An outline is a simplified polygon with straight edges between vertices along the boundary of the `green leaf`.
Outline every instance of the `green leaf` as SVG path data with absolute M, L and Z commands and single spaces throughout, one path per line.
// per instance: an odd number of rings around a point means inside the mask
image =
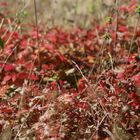
M 57 81 L 58 80 L 58 76 L 57 75 L 53 75 L 52 77 L 47 80 L 50 82 Z
M 136 11 L 139 15 L 140 13 L 140 5 L 138 5 Z
M 26 11 L 23 11 L 16 13 L 16 17 L 19 18 L 23 18 L 28 16 L 28 12 Z
M 94 13 L 96 10 L 96 5 L 93 3 L 92 3 L 88 6 L 88 10 L 90 13 Z
M 4 42 L 0 36 L 0 46 L 3 50 L 4 48 Z
M 103 36 L 104 40 L 108 40 L 112 38 L 111 37 L 110 33 L 106 32 Z
M 105 18 L 105 22 L 110 23 L 111 23 L 113 19 L 111 19 L 113 18 L 108 16 L 106 17 Z

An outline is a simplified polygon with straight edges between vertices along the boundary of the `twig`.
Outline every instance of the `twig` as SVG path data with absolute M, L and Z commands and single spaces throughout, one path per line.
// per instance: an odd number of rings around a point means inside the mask
M 96 131 L 97 133 L 100 126 L 103 122 L 107 116 L 109 114 L 105 114 L 105 116 L 100 120 L 102 121 L 98 122 L 95 132 L 93 133 L 89 140 L 92 140 L 93 137 L 96 133 Z
M 37 36 L 37 42 L 38 52 L 37 56 L 38 54 L 38 62 L 40 65 L 40 49 L 39 45 L 40 47 L 39 38 L 39 33 L 38 20 L 37 11 L 37 7 L 36 0 L 34 0 L 34 5 L 35 19 L 36 28 Z
M 118 24 L 118 10 L 119 0 L 116 0 L 115 3 L 116 13 L 116 17 L 115 21 L 116 19 L 115 23 L 116 21 L 115 30 L 115 37 L 117 40 L 117 36 Z M 114 47 L 116 47 L 116 43 L 117 41 L 114 42 Z
M 28 0 L 26 4 L 24 4 L 24 7 L 17 13 L 22 13 L 26 7 L 27 7 L 30 2 L 30 0 Z M 14 21 L 9 23 L 11 28 L 16 22 L 17 21 L 17 17 L 14 18 L 16 19 L 12 20 Z M 2 36 L 2 38 L 6 35 L 9 30 L 10 29 L 7 29 Z M 10 20 L 9 19 L 9 21 L 10 21 Z
M 5 66 L 5 65 L 10 57 L 16 49 L 17 48 L 17 44 L 13 49 L 11 53 L 8 55 L 1 68 L 2 71 L 3 69 Z
M 72 60 L 72 62 L 78 70 L 82 76 L 85 81 L 86 81 L 88 85 L 90 85 L 87 78 L 86 78 L 81 70 L 75 61 Z
M 1 29 L 4 22 L 4 18 L 2 18 L 0 25 L 0 29 Z
M 107 133 L 111 138 L 111 140 L 115 140 L 115 139 L 112 133 L 107 129 L 103 128 L 103 131 Z
M 139 24 L 140 19 L 140 15 L 138 15 L 138 17 L 137 21 L 135 25 L 133 34 L 130 45 L 128 54 L 128 58 L 129 58 L 131 51 L 134 41 L 136 33 L 137 28 Z
M 39 103 L 39 99 L 38 101 L 29 111 L 25 118 L 27 120 L 30 114 L 35 108 L 38 104 Z M 24 121 L 18 131 L 14 139 L 15 140 L 16 140 L 20 133 L 25 124 L 26 121 Z
M 37 54 L 38 64 L 40 65 L 41 64 L 40 61 L 40 45 L 39 40 L 40 42 L 39 37 L 39 33 L 38 20 L 37 11 L 37 7 L 36 0 L 34 0 L 34 7 L 35 19 L 35 23 L 37 35 L 36 41 L 37 43 L 38 53 Z M 31 68 L 29 73 L 28 77 L 29 79 L 33 71 L 35 60 L 34 58 L 32 65 L 33 64 Z M 29 88 L 31 84 L 31 78 L 29 82 Z
M 88 77 L 90 77 L 91 76 L 93 71 L 95 67 L 95 63 L 93 63 L 91 70 L 89 72 Z M 100 42 L 100 39 L 98 30 L 96 28 L 96 33 L 97 41 Z M 99 52 L 97 57 L 98 59 L 99 56 Z

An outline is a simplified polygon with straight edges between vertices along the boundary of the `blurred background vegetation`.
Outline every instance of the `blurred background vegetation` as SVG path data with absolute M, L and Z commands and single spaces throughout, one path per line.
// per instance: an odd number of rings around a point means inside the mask
M 110 15 L 107 14 L 113 11 L 112 10 L 115 5 L 115 0 L 36 0 L 37 6 L 38 23 L 40 24 L 41 23 L 42 24 L 46 27 L 51 27 L 55 25 L 60 26 L 66 26 L 70 27 L 77 26 L 86 27 L 86 28 L 91 26 L 91 24 L 100 22 L 101 23 L 103 22 L 105 17 Z M 0 0 L 0 3 L 7 3 L 7 6 L 0 6 L 0 13 L 4 13 L 10 17 L 16 17 L 23 23 L 35 23 L 34 4 L 34 0 Z M 128 4 L 131 0 L 122 0 L 124 1 L 118 0 L 120 1 L 120 5 L 124 4 L 124 5 Z

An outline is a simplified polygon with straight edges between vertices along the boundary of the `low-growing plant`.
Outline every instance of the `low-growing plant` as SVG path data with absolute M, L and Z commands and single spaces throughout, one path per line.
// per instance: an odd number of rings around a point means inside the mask
M 96 27 L 91 27 L 88 29 L 78 28 L 68 31 L 56 26 L 46 31 L 41 24 L 38 24 L 37 17 L 37 10 L 35 4 L 35 9 L 36 25 L 26 25 L 17 23 L 12 19 L 6 16 L 0 15 L 1 24 L 0 29 L 0 115 L 0 131 L 1 139 L 14 140 L 22 139 L 49 140 L 136 140 L 140 139 L 140 122 L 139 118 L 140 114 L 140 64 L 139 55 L 140 33 L 139 22 L 134 26 L 129 26 L 127 19 L 127 14 L 135 15 L 139 13 L 139 7 L 137 1 L 132 0 L 129 5 L 123 6 L 118 4 L 115 8 L 117 12 L 111 13 L 106 17 L 104 22 L 99 24 L 95 23 Z M 22 28 L 29 30 L 22 32 L 20 29 Z M 116 14 L 119 10 L 120 14 Z M 12 22 L 13 24 L 9 27 Z

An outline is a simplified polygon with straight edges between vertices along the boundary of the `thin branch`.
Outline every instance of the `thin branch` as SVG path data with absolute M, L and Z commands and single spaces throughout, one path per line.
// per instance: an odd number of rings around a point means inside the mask
M 38 54 L 38 62 L 40 65 L 40 49 L 39 45 L 40 47 L 39 38 L 39 31 L 38 22 L 37 9 L 37 5 L 36 0 L 34 0 L 34 5 L 35 19 L 36 28 L 37 36 L 37 42 L 38 52 L 37 56 Z
M 72 62 L 78 70 L 82 76 L 85 81 L 86 81 L 88 85 L 90 85 L 87 78 L 86 78 L 81 70 L 75 61 L 72 60 Z
M 129 58 L 132 48 L 135 38 L 136 34 L 136 31 L 139 24 L 140 19 L 140 15 L 138 15 L 138 18 L 135 25 L 133 35 L 131 40 L 128 54 L 128 58 Z

